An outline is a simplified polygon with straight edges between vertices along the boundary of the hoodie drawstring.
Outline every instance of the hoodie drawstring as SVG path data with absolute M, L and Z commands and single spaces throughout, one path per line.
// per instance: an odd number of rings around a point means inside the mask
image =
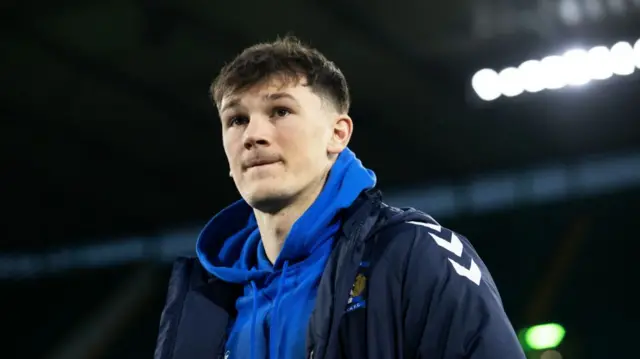
M 276 296 L 274 302 L 274 306 L 271 313 L 270 342 L 274 344 L 269 346 L 270 358 L 273 359 L 277 358 L 277 350 L 279 342 L 279 338 L 273 338 L 273 328 L 277 328 L 277 321 L 278 317 L 277 313 L 280 305 L 282 292 L 285 285 L 285 279 L 289 261 L 284 261 L 283 267 Z M 258 293 L 257 286 L 253 280 L 251 284 L 253 292 L 253 306 L 250 337 L 251 345 L 250 354 L 252 359 L 257 359 L 255 353 L 257 312 L 258 308 Z
M 278 312 L 281 301 L 282 292 L 285 285 L 286 272 L 288 267 L 288 261 L 285 261 L 283 266 L 276 296 L 274 302 L 274 304 L 271 315 L 270 337 L 270 346 L 269 344 L 270 359 L 277 359 L 278 355 L 277 350 L 279 346 L 280 338 L 276 338 L 273 334 L 274 332 L 274 328 L 278 330 Z
M 255 281 L 251 281 L 252 288 L 253 292 L 253 305 L 251 327 L 250 338 L 251 346 L 250 351 L 251 355 L 251 359 L 256 359 L 255 350 L 255 346 L 256 348 L 255 342 L 256 322 L 257 318 L 258 300 L 258 291 L 256 286 Z

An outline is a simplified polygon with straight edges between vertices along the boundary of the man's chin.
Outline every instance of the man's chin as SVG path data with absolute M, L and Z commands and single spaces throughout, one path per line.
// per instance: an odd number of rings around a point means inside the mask
M 261 212 L 270 213 L 277 213 L 287 206 L 291 201 L 291 196 L 283 191 L 278 191 L 274 189 L 267 190 L 263 188 L 263 190 L 250 193 L 243 196 L 246 202 L 253 208 Z

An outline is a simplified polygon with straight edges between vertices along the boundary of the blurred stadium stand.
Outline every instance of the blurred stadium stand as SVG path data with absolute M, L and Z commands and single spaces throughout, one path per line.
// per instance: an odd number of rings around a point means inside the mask
M 0 180 L 5 218 L 0 245 L 0 300 L 6 330 L 0 358 L 95 359 L 151 358 L 172 257 L 191 253 L 199 230 L 209 217 L 237 197 L 220 144 L 217 115 L 207 95 L 208 85 L 221 65 L 245 46 L 291 32 L 321 49 L 343 69 L 352 87 L 355 135 L 351 146 L 367 166 L 377 171 L 380 186 L 392 204 L 418 207 L 470 238 L 493 273 L 515 328 L 550 322 L 562 323 L 567 337 L 556 350 L 565 358 L 638 358 L 633 326 L 639 319 L 631 289 L 638 275 L 634 248 L 640 203 L 640 0 L 497 0 L 430 2 L 403 0 L 394 4 L 380 1 L 187 2 L 183 1 L 10 2 L 2 6 L 2 82 L 5 88 L 0 97 L 0 157 L 5 169 Z M 585 50 L 560 59 L 559 65 L 526 72 L 520 64 L 575 49 Z M 594 68 L 611 74 L 572 71 L 590 62 L 584 53 L 597 46 L 606 48 L 605 64 Z M 501 96 L 485 101 L 471 79 L 483 68 L 496 72 L 483 85 Z M 527 91 L 532 73 L 543 74 L 548 90 Z M 530 353 L 531 358 L 541 358 L 543 351 Z

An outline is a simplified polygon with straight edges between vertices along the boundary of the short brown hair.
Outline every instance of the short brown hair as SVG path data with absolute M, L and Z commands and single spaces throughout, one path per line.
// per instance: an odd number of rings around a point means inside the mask
M 350 98 L 347 81 L 339 68 L 319 51 L 304 44 L 294 36 L 287 36 L 268 43 L 260 43 L 247 48 L 230 62 L 224 66 L 211 85 L 210 92 L 217 107 L 219 108 L 223 96 L 246 89 L 275 76 L 282 76 L 284 81 L 296 82 L 303 78 L 315 93 L 329 99 L 339 112 L 346 113 L 350 110 Z

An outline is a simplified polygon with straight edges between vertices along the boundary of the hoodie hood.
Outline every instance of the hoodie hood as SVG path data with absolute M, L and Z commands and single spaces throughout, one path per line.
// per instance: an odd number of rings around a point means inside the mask
M 241 199 L 221 211 L 209 221 L 201 232 L 196 244 L 196 253 L 204 268 L 221 279 L 233 283 L 245 283 L 257 279 L 282 266 L 285 260 L 294 264 L 308 257 L 322 244 L 318 238 L 318 233 L 329 227 L 339 228 L 336 218 L 338 213 L 352 204 L 362 191 L 372 188 L 376 185 L 376 177 L 374 172 L 364 167 L 361 162 L 350 149 L 346 148 L 341 153 L 332 167 L 323 190 L 313 204 L 293 225 L 284 243 L 280 255 L 270 270 L 259 269 L 257 265 L 263 251 L 256 219 L 253 210 L 245 200 Z

